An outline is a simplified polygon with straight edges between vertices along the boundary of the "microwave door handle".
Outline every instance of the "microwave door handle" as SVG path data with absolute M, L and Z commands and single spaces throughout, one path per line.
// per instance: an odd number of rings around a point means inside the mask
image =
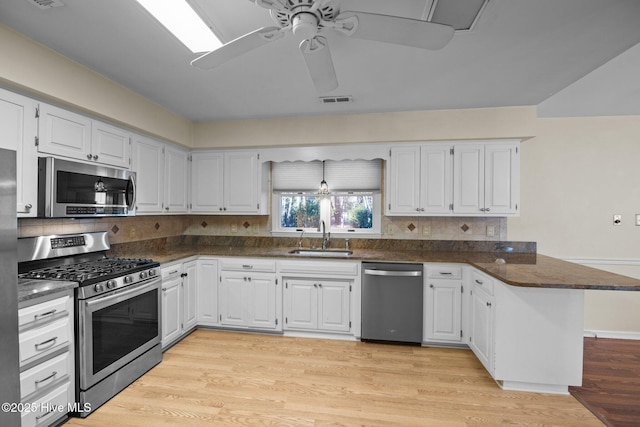
M 137 195 L 136 192 L 135 178 L 132 176 L 130 176 L 128 186 L 131 186 L 133 195 L 132 196 L 131 201 L 127 200 L 128 210 L 131 211 L 134 209 Z M 128 190 L 126 193 L 126 198 L 128 198 L 129 194 Z

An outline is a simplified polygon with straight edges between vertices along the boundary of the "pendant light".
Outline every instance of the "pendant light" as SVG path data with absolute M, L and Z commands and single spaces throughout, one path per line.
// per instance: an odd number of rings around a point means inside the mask
M 323 173 L 322 176 L 322 180 L 320 183 L 319 193 L 325 195 L 329 194 L 329 190 L 328 185 L 325 179 L 325 162 L 323 159 L 322 164 Z

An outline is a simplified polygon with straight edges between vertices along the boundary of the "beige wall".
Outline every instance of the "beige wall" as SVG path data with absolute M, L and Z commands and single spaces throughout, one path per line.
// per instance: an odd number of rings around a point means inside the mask
M 180 144 L 196 148 L 254 146 L 285 146 L 390 141 L 412 141 L 530 137 L 522 146 L 522 178 L 521 217 L 507 219 L 507 235 L 501 222 L 500 237 L 512 240 L 537 241 L 539 252 L 556 257 L 589 260 L 596 266 L 640 278 L 640 227 L 633 226 L 635 214 L 640 212 L 640 142 L 640 117 L 574 118 L 538 119 L 535 107 L 526 107 L 289 118 L 202 123 L 192 123 L 135 93 L 44 47 L 0 24 L 0 85 L 91 113 Z M 622 292 L 587 292 L 585 325 L 588 329 L 640 332 L 640 293 Z M 125 229 L 127 238 L 132 238 L 147 229 L 170 234 L 198 226 L 180 224 L 180 230 L 165 227 L 166 218 L 159 222 L 150 218 Z M 66 230 L 67 224 L 40 223 L 36 221 L 24 221 L 23 233 L 58 226 Z M 417 238 L 404 233 L 407 219 L 389 219 L 401 238 Z M 623 225 L 617 228 L 611 225 L 613 213 L 623 214 Z M 456 226 L 454 218 L 442 227 Z
M 107 119 L 185 146 L 191 146 L 192 134 L 192 126 L 191 122 L 154 103 L 130 90 L 39 44 L 8 27 L 0 24 L 0 84 L 8 89 L 16 89 L 45 100 L 57 103 Z

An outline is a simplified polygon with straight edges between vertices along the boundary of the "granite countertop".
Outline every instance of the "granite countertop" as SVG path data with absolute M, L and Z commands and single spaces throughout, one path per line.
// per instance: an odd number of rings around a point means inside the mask
M 52 280 L 34 279 L 28 279 L 18 278 L 18 302 L 22 303 L 29 300 L 42 297 L 56 293 L 74 289 L 78 287 L 78 283 L 71 281 Z
M 354 248 L 352 256 L 318 257 L 297 255 L 289 253 L 295 246 L 284 247 L 246 246 L 223 246 L 192 244 L 184 244 L 164 247 L 147 247 L 136 245 L 134 251 L 128 253 L 124 247 L 112 256 L 122 256 L 151 258 L 163 264 L 193 256 L 242 257 L 265 257 L 282 259 L 315 260 L 333 260 L 410 262 L 466 263 L 503 282 L 514 286 L 544 288 L 618 290 L 619 291 L 640 291 L 640 280 L 534 253 L 491 252 L 467 250 L 456 251 L 440 250 L 395 250 L 371 248 Z

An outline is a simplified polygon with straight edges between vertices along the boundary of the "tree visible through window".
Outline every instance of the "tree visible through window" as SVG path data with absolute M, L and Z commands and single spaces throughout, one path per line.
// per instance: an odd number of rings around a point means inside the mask
M 353 194 L 334 194 L 327 196 L 300 194 L 282 193 L 279 197 L 280 213 L 280 229 L 319 229 L 322 219 L 331 229 L 350 230 L 370 230 L 374 227 L 373 214 L 374 210 L 373 195 L 369 193 Z

